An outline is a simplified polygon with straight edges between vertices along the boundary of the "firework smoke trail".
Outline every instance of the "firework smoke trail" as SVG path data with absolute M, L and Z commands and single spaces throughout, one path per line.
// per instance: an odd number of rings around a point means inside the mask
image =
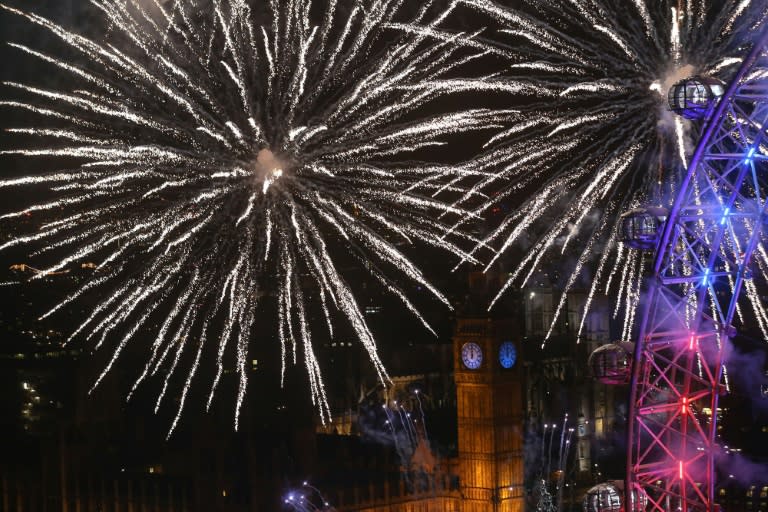
M 438 97 L 463 88 L 441 77 L 486 51 L 455 43 L 469 37 L 456 33 L 437 43 L 424 35 L 394 31 L 391 22 L 401 14 L 402 2 L 387 0 L 295 0 L 252 4 L 242 0 L 177 0 L 169 4 L 92 0 L 111 28 L 104 40 L 88 39 L 35 14 L 1 6 L 50 32 L 83 57 L 75 64 L 15 43 L 13 47 L 73 77 L 78 83 L 76 91 L 56 91 L 19 83 L 4 84 L 22 98 L 1 102 L 4 106 L 26 110 L 38 126 L 14 129 L 50 142 L 35 148 L 8 151 L 19 155 L 75 158 L 82 164 L 74 169 L 0 181 L 0 189 L 11 194 L 31 185 L 48 187 L 56 197 L 1 216 L 9 221 L 33 212 L 42 220 L 64 211 L 64 215 L 45 221 L 39 231 L 5 242 L 2 248 L 24 245 L 53 260 L 41 276 L 84 260 L 99 262 L 99 275 L 52 310 L 88 294 L 106 297 L 76 330 L 109 347 L 111 331 L 126 331 L 99 382 L 134 338 L 129 334 L 150 331 L 155 339 L 137 385 L 150 375 L 165 374 L 158 406 L 178 371 L 187 373 L 179 405 L 183 408 L 193 376 L 208 364 L 216 374 L 207 396 L 210 407 L 225 367 L 233 365 L 238 375 L 235 428 L 247 387 L 246 365 L 251 335 L 265 327 L 255 325 L 260 296 L 275 297 L 282 366 L 304 360 L 313 399 L 324 421 L 329 415 L 320 367 L 311 339 L 325 335 L 310 328 L 309 317 L 319 310 L 330 332 L 339 321 L 350 325 L 384 382 L 387 378 L 373 337 L 340 268 L 350 256 L 426 325 L 401 283 L 417 283 L 446 305 L 451 305 L 399 248 L 403 245 L 426 245 L 471 260 L 459 245 L 478 241 L 448 225 L 469 213 L 453 203 L 456 195 L 476 194 L 461 187 L 463 180 L 484 175 L 470 164 L 455 166 L 418 162 L 416 151 L 442 144 L 440 136 L 497 127 L 508 112 L 479 109 L 419 117 L 419 108 Z M 429 26 L 435 6 L 426 1 L 408 24 Z M 449 201 L 438 198 L 441 193 L 455 194 Z M 204 355 L 215 350 L 215 362 Z
M 394 401 L 394 411 L 398 414 L 399 425 L 401 425 L 405 431 L 407 440 L 409 444 L 415 442 L 411 435 L 410 425 L 410 421 L 405 420 L 408 417 L 403 415 L 402 405 L 398 405 L 397 401 Z
M 481 81 L 483 87 L 495 90 L 518 109 L 507 117 L 511 127 L 494 136 L 477 165 L 491 174 L 477 183 L 473 191 L 497 192 L 482 207 L 489 209 L 501 202 L 517 205 L 476 250 L 489 245 L 499 249 L 492 262 L 524 236 L 529 246 L 501 292 L 512 286 L 523 287 L 529 275 L 547 256 L 558 257 L 567 250 L 576 255 L 563 296 L 578 283 L 581 271 L 594 265 L 592 294 L 612 280 L 626 251 L 611 220 L 634 204 L 668 206 L 674 198 L 675 187 L 696 138 L 696 126 L 671 114 L 666 103 L 667 90 L 678 80 L 697 74 L 718 77 L 727 83 L 750 43 L 751 30 L 767 17 L 764 1 L 728 0 L 712 5 L 709 0 L 666 0 L 661 2 L 606 0 L 528 0 L 498 3 L 490 0 L 454 0 L 457 5 L 489 17 L 491 28 L 472 40 L 501 61 L 499 76 Z M 622 272 L 620 301 L 624 315 L 629 317 L 637 294 Z M 595 253 L 604 255 L 602 264 L 593 261 Z M 553 318 L 554 326 L 563 310 L 560 306 Z M 450 34 L 449 24 L 442 25 L 443 34 Z
M 558 451 L 558 469 L 562 469 L 562 457 L 563 453 L 564 443 L 568 419 L 568 414 L 566 413 L 564 417 L 563 426 L 561 430 L 560 441 L 560 445 Z
M 553 438 L 555 434 L 555 430 L 557 429 L 557 425 L 552 423 L 551 427 L 549 443 L 547 449 L 547 462 L 546 467 L 545 478 L 549 478 L 551 463 L 551 458 L 552 444 Z
M 427 426 L 424 412 L 421 400 L 420 399 L 420 390 L 416 389 L 414 393 L 418 404 L 421 422 L 422 424 L 423 434 L 426 439 L 429 439 L 429 435 L 427 430 Z
M 389 412 L 387 413 L 395 440 L 396 446 L 399 438 L 400 449 L 399 456 L 400 456 L 404 467 L 410 467 L 414 462 L 413 458 L 416 453 L 418 446 L 423 443 L 429 444 L 429 439 L 424 435 L 419 433 L 411 415 L 412 409 L 407 409 L 401 404 L 394 402 L 394 411 L 398 413 L 397 421 L 395 421 L 394 413 Z
M 401 449 L 400 443 L 398 442 L 399 432 L 396 428 L 393 418 L 389 411 L 389 408 L 387 404 L 383 404 L 382 407 L 384 409 L 387 419 L 385 422 L 389 427 L 396 452 L 401 460 L 407 460 L 408 457 L 405 451 Z
M 411 413 L 407 410 L 401 405 L 399 409 L 401 414 L 401 421 L 406 427 L 409 437 L 410 441 L 414 444 L 418 442 L 418 435 L 415 429 L 415 425 L 411 417 Z

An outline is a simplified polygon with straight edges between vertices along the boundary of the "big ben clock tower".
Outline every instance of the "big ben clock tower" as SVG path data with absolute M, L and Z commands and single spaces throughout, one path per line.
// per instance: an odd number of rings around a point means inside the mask
M 459 317 L 453 339 L 454 353 L 454 369 L 457 397 L 459 466 L 460 486 L 462 497 L 461 512 L 520 512 L 524 511 L 523 466 L 523 397 L 521 364 L 517 361 L 518 341 L 514 337 L 519 334 L 511 322 L 495 320 L 483 317 Z

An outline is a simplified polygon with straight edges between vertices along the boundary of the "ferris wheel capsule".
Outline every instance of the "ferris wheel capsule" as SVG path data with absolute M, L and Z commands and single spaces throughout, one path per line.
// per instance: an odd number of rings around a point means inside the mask
M 601 345 L 591 353 L 588 360 L 588 364 L 594 378 L 601 383 L 611 385 L 619 385 L 626 384 L 630 381 L 631 365 L 631 359 L 630 352 L 632 344 L 623 342 Z
M 583 508 L 584 512 L 622 512 L 622 505 L 621 491 L 617 486 L 610 482 L 605 482 L 594 486 L 587 491 L 583 500 Z
M 637 208 L 624 213 L 621 218 L 622 241 L 631 248 L 646 251 L 655 249 L 661 230 L 668 215 L 668 211 L 664 208 L 660 207 L 646 207 L 644 208 Z
M 708 109 L 724 95 L 724 84 L 716 78 L 703 76 L 695 76 L 686 78 L 674 84 L 668 92 L 668 103 L 671 110 L 686 119 L 697 120 L 704 118 Z
M 589 489 L 586 493 L 583 500 L 583 512 L 624 512 L 633 508 L 624 508 L 624 481 L 613 480 L 597 484 Z M 639 505 L 641 510 L 645 510 L 647 503 L 647 499 L 644 495 L 640 495 L 634 490 L 632 496 L 635 503 Z

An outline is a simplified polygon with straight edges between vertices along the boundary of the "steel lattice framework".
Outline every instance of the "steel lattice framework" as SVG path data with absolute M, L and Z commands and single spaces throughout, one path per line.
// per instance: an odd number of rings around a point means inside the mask
M 643 301 L 644 313 L 635 349 L 630 398 L 626 497 L 627 511 L 711 511 L 715 509 L 715 462 L 718 452 L 716 433 L 718 397 L 724 392 L 723 360 L 729 338 L 736 333 L 733 322 L 742 288 L 753 289 L 749 267 L 753 252 L 760 248 L 760 231 L 766 217 L 765 174 L 768 169 L 768 143 L 765 139 L 768 120 L 768 62 L 765 55 L 768 31 L 763 31 L 719 102 L 710 107 L 701 136 L 657 246 L 654 273 Z

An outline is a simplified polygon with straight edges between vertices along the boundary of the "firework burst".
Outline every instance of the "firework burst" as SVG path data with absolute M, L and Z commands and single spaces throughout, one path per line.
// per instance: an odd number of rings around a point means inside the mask
M 201 365 L 212 364 L 215 373 L 206 404 L 210 406 L 227 361 L 233 359 L 239 380 L 235 414 L 235 429 L 246 390 L 248 345 L 256 329 L 268 332 L 272 326 L 255 326 L 255 311 L 263 296 L 275 297 L 278 312 L 274 322 L 282 351 L 282 368 L 303 358 L 314 402 L 325 419 L 329 412 L 312 336 L 329 336 L 340 321 L 350 325 L 383 380 L 387 378 L 371 333 L 349 285 L 340 272 L 339 258 L 354 260 L 426 325 L 401 283 L 418 284 L 449 307 L 450 303 L 397 246 L 427 245 L 467 259 L 458 242 L 472 241 L 455 230 L 448 234 L 438 217 L 468 214 L 438 194 L 467 193 L 458 184 L 475 172 L 472 168 L 412 161 L 415 150 L 440 144 L 440 136 L 497 126 L 501 113 L 480 109 L 434 116 L 418 115 L 421 107 L 450 90 L 440 77 L 478 55 L 453 42 L 461 33 L 437 44 L 421 35 L 398 33 L 387 26 L 401 13 L 401 1 L 371 0 L 314 2 L 309 0 L 272 1 L 257 5 L 241 0 L 190 0 L 154 1 L 92 0 L 110 28 L 104 39 L 86 38 L 37 15 L 2 6 L 51 32 L 84 58 L 72 63 L 16 43 L 15 48 L 73 76 L 79 83 L 74 91 L 49 90 L 27 84 L 5 83 L 23 97 L 1 104 L 24 110 L 44 125 L 10 129 L 47 141 L 36 147 L 9 151 L 17 155 L 78 158 L 77 168 L 1 181 L 0 188 L 8 192 L 43 184 L 56 197 L 1 216 L 9 220 L 32 213 L 40 221 L 39 230 L 10 240 L 1 247 L 34 246 L 36 256 L 54 258 L 37 278 L 81 261 L 98 261 L 96 276 L 42 317 L 48 317 L 82 296 L 103 297 L 69 338 L 80 335 L 113 353 L 94 387 L 103 379 L 139 332 L 152 334 L 145 366 L 139 371 L 131 393 L 149 376 L 164 375 L 155 411 L 168 393 L 173 375 L 184 374 L 178 411 L 170 429 L 175 429 L 194 378 Z M 324 315 L 327 332 L 309 325 L 310 307 Z M 428 24 L 429 1 L 408 19 L 415 24 Z
M 712 2 L 708 0 L 659 1 L 570 0 L 550 1 L 528 0 L 509 7 L 487 0 L 458 0 L 454 3 L 486 16 L 496 27 L 473 39 L 471 44 L 502 60 L 504 70 L 499 76 L 476 81 L 477 86 L 502 91 L 520 108 L 508 116 L 509 126 L 489 140 L 486 153 L 477 160 L 477 170 L 494 171 L 472 190 L 499 191 L 492 201 L 521 201 L 479 247 L 496 246 L 499 252 L 491 258 L 488 268 L 511 247 L 530 243 L 491 305 L 511 286 L 524 287 L 544 260 L 568 255 L 573 262 L 546 341 L 565 306 L 567 292 L 580 282 L 582 271 L 592 270 L 592 280 L 579 332 L 579 339 L 594 294 L 619 289 L 615 316 L 624 313 L 623 339 L 631 337 L 643 274 L 651 255 L 638 253 L 622 244 L 618 214 L 644 204 L 669 205 L 676 194 L 675 186 L 696 138 L 696 126 L 670 112 L 666 102 L 667 91 L 676 81 L 696 74 L 728 79 L 739 65 L 755 29 L 766 17 L 766 4 L 747 0 Z M 410 32 L 446 38 L 450 31 L 403 25 Z

